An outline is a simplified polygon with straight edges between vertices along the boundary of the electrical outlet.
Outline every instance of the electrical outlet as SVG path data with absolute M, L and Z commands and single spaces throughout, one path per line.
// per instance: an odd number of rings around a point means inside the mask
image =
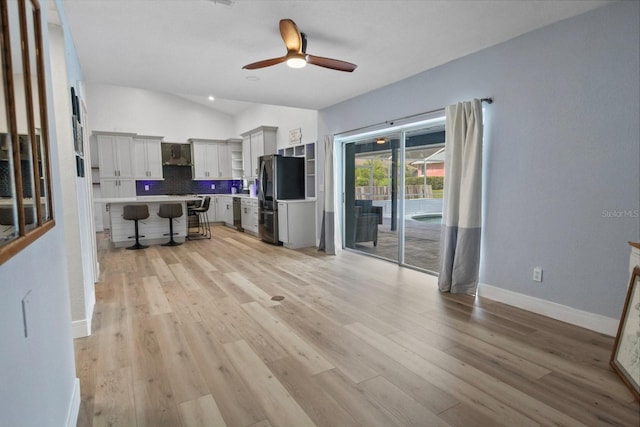
M 536 282 L 542 282 L 542 276 L 543 272 L 541 267 L 535 267 L 533 271 L 533 280 Z
M 150 187 L 148 184 L 145 184 L 144 186 L 144 190 L 147 191 L 149 191 Z
M 215 184 L 211 184 L 211 188 L 212 190 L 215 189 Z

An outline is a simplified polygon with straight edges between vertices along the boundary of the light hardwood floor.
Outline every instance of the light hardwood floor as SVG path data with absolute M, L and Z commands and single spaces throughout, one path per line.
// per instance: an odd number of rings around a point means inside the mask
M 102 277 L 96 288 L 97 297 L 92 336 L 75 340 L 76 362 L 82 396 L 79 426 L 385 426 L 419 426 L 640 425 L 639 405 L 607 364 L 614 339 L 484 299 L 438 293 L 434 277 L 350 252 L 331 257 L 312 249 L 294 251 L 265 244 L 250 236 L 222 227 L 214 227 L 212 240 L 189 241 L 178 247 L 154 246 L 140 252 L 109 248 L 106 238 L 99 238 Z M 284 296 L 284 301 L 272 301 L 274 295 Z

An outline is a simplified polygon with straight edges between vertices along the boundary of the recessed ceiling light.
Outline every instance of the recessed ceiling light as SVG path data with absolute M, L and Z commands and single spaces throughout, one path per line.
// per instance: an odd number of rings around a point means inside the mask
M 258 81 L 261 79 L 257 76 L 251 75 L 252 76 L 248 76 L 247 75 L 246 80 L 251 81 Z
M 208 95 L 208 100 L 210 101 L 214 101 L 215 97 L 214 99 L 214 96 L 210 95 L 209 97 Z

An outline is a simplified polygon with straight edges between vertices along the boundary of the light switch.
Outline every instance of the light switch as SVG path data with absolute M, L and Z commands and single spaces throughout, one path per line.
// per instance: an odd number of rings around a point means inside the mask
M 211 187 L 212 190 L 215 189 L 215 183 L 214 185 L 212 182 Z
M 149 191 L 150 186 L 147 184 L 144 185 L 144 190 L 147 191 Z

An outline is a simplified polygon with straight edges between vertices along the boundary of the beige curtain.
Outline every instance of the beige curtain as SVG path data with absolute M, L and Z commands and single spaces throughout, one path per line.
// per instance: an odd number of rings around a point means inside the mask
M 334 143 L 333 136 L 326 136 L 324 142 L 324 179 L 323 208 L 321 229 L 319 245 L 318 249 L 324 251 L 329 254 L 336 254 L 342 250 L 342 246 L 338 228 L 337 227 L 337 216 L 335 210 L 337 204 L 336 199 L 337 195 L 335 189 L 335 168 Z
M 475 295 L 477 288 L 479 272 L 481 225 L 482 160 L 483 125 L 481 101 L 477 99 L 446 107 L 445 173 L 444 186 L 444 200 L 441 239 L 441 263 L 438 283 L 440 291 Z

